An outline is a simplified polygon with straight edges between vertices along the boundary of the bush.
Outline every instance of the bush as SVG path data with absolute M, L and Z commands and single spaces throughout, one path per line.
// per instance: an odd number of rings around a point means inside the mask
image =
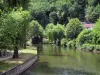
M 68 39 L 64 38 L 61 40 L 61 44 L 62 46 L 66 43 L 67 45 L 67 40 Z
M 90 30 L 84 29 L 78 36 L 76 40 L 76 46 L 79 47 L 83 45 L 84 44 L 88 43 L 92 43 L 93 36 L 92 31 L 93 30 Z
M 96 51 L 100 51 L 100 45 L 96 45 L 95 48 Z
M 93 43 L 96 44 L 100 44 L 100 19 L 98 19 L 98 20 L 94 26 L 93 33 L 94 37 L 93 38 Z
M 95 45 L 88 44 L 87 46 L 87 50 L 92 51 L 94 50 Z
M 87 44 L 83 44 L 81 48 L 83 50 L 93 51 L 95 47 L 95 45 Z
M 82 50 L 86 50 L 87 46 L 87 44 L 83 44 L 81 47 Z
M 100 51 L 100 45 L 87 44 L 83 44 L 81 47 L 82 50 L 94 51 L 92 50 Z
M 73 40 L 69 41 L 67 45 L 69 49 L 70 48 L 75 49 L 76 47 L 76 40 Z

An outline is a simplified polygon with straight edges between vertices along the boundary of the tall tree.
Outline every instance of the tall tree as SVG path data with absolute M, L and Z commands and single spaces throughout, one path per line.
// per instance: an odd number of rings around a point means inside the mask
M 88 0 L 76 0 L 76 11 L 79 13 L 76 13 L 80 15 L 78 15 L 79 19 L 84 21 L 85 15 L 85 9 L 88 2 Z
M 26 32 L 27 28 L 24 27 L 26 27 L 25 23 L 28 25 L 25 21 L 27 21 L 29 18 L 30 17 L 29 12 L 20 10 L 16 10 L 18 11 L 13 11 L 8 14 L 5 16 L 7 18 L 3 18 L 2 24 L 0 30 L 1 30 L 0 34 L 2 34 L 1 38 L 2 36 L 6 38 L 2 38 L 0 41 L 2 44 L 4 41 L 5 45 L 4 43 L 5 47 L 7 44 L 7 48 L 8 46 L 12 48 L 13 48 L 14 51 L 13 58 L 18 58 L 18 49 L 21 47 L 23 47 L 23 44 L 27 42 L 24 41 L 27 40 L 23 38 L 27 37 L 22 35 L 27 33 Z M 25 29 L 25 33 L 24 31 Z
M 71 39 L 76 39 L 79 34 L 83 29 L 83 25 L 82 24 L 79 20 L 80 19 L 75 18 L 73 19 L 71 19 L 67 25 L 66 28 L 66 36 L 67 38 L 73 40 Z

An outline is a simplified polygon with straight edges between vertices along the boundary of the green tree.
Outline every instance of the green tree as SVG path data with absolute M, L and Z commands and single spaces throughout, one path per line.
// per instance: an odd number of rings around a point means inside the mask
M 46 34 L 50 41 L 53 42 L 54 41 L 56 45 L 57 39 L 59 42 L 59 46 L 61 42 L 61 41 L 64 36 L 64 32 L 65 34 L 64 30 L 64 26 L 63 26 L 59 24 L 58 24 L 54 26 L 54 24 L 48 24 L 46 27 L 45 32 L 46 30 Z
M 30 27 L 31 35 L 34 36 L 43 36 L 44 35 L 44 31 L 41 25 L 36 21 L 32 20 L 30 23 Z
M 54 23 L 52 24 L 56 25 L 58 20 L 58 16 L 56 12 L 51 12 L 49 15 L 51 23 Z
M 97 20 L 100 16 L 100 5 L 95 6 L 97 7 L 89 6 L 86 10 L 86 20 L 92 22 L 96 22 Z
M 93 38 L 93 32 L 94 31 L 85 29 L 82 31 L 81 32 L 78 36 L 76 40 L 76 43 L 77 47 L 82 46 L 82 45 L 87 43 L 90 44 L 88 43 L 92 44 Z
M 73 19 L 71 19 L 67 25 L 66 28 L 66 37 L 69 39 L 76 39 L 79 34 L 83 29 L 83 24 L 78 20 L 80 19 L 75 18 Z
M 93 43 L 96 44 L 100 44 L 100 19 L 98 19 L 98 20 L 94 26 L 93 33 L 94 37 L 93 38 Z
M 2 34 L 2 36 L 0 37 L 4 37 L 6 38 L 1 38 L 0 43 L 1 42 L 2 44 L 4 41 L 6 47 L 7 46 L 13 48 L 14 51 L 13 58 L 18 58 L 18 50 L 21 46 L 22 48 L 25 42 L 26 44 L 25 40 L 27 39 L 25 38 L 26 36 L 26 34 L 27 28 L 25 28 L 29 26 L 26 26 L 26 24 L 29 25 L 26 23 L 29 18 L 29 12 L 20 10 L 16 11 L 13 11 L 6 15 L 4 19 L 3 17 L 2 26 L 1 24 L 1 29 L 0 30 L 1 30 L 0 34 Z M 24 35 L 25 34 L 25 37 Z
M 50 23 L 52 24 L 48 24 L 45 29 L 45 33 L 49 40 L 50 41 L 52 42 L 53 40 L 53 36 L 52 32 L 54 27 L 54 24 Z
M 21 6 L 25 9 L 27 9 L 29 0 L 4 0 L 4 3 L 11 7 L 16 7 Z
M 59 24 L 57 24 L 53 29 L 52 33 L 53 35 L 53 42 L 54 40 L 56 44 L 56 41 L 59 47 L 61 45 L 61 41 L 64 37 L 65 34 L 63 33 L 65 33 L 64 28 L 65 27 Z

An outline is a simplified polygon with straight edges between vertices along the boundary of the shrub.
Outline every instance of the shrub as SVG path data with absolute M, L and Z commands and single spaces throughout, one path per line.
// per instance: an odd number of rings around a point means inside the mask
M 72 40 L 70 41 L 69 41 L 67 45 L 69 47 L 67 48 L 71 48 L 75 49 L 76 47 L 76 40 Z
M 61 41 L 61 45 L 65 45 L 63 44 L 67 43 L 67 39 L 65 38 L 64 37 Z
M 93 30 L 90 30 L 84 29 L 78 36 L 76 40 L 76 46 L 79 47 L 86 43 L 92 43 L 93 36 L 92 31 Z
M 100 51 L 100 45 L 87 44 L 83 44 L 81 47 L 82 50 L 86 50 L 93 51 L 93 50 Z
M 85 50 L 87 48 L 87 44 L 83 44 L 81 47 L 82 50 Z
M 95 45 L 88 44 L 87 46 L 87 50 L 92 51 L 94 50 Z
M 86 50 L 93 51 L 95 46 L 96 45 L 87 44 L 83 44 L 81 48 L 82 50 Z
M 93 38 L 93 43 L 96 44 L 100 44 L 100 19 L 98 19 L 98 20 L 94 26 L 93 33 L 94 37 Z
M 96 51 L 100 51 L 100 45 L 96 45 L 95 48 Z

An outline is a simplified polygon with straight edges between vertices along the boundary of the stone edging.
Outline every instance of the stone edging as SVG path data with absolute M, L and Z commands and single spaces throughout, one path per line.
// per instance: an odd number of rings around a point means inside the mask
M 19 65 L 5 72 L 0 74 L 1 75 L 18 75 L 25 71 L 27 69 L 38 60 L 38 56 L 37 55 L 33 57 L 22 64 Z

